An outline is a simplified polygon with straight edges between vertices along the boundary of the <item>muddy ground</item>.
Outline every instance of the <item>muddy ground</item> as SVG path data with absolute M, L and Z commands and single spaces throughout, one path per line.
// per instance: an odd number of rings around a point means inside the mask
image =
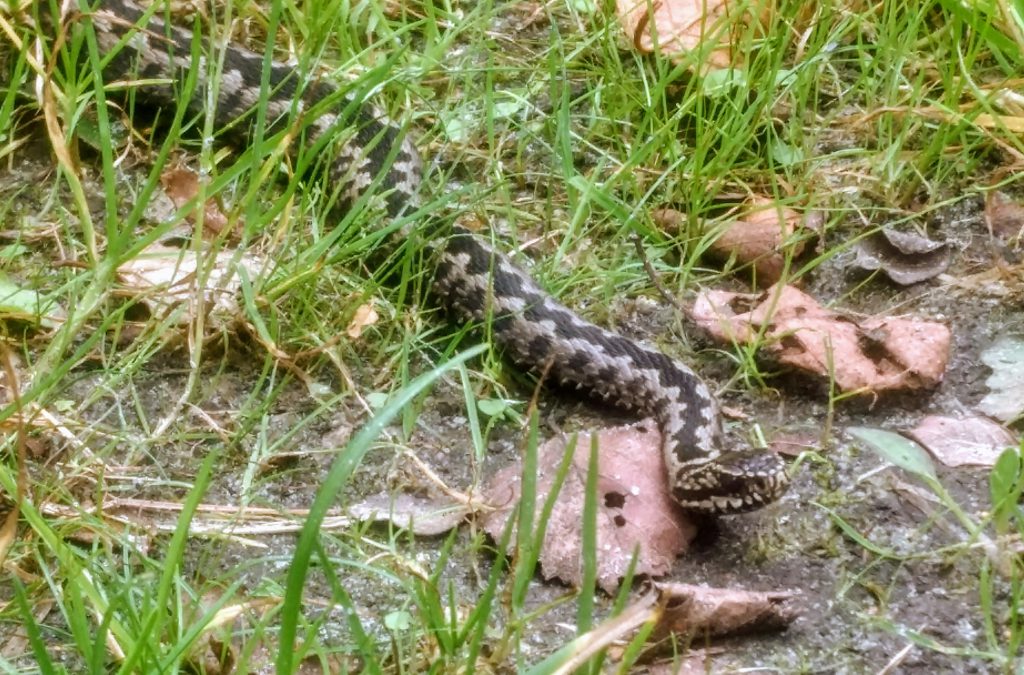
M 720 519 L 676 565 L 669 579 L 693 584 L 798 592 L 800 615 L 785 633 L 738 637 L 708 645 L 710 672 L 855 673 L 890 673 L 991 672 L 991 663 L 976 654 L 987 650 L 978 592 L 981 549 L 958 547 L 965 534 L 916 480 L 852 443 L 843 429 L 853 425 L 905 430 L 926 414 L 960 415 L 971 411 L 987 391 L 980 353 L 1000 335 L 1024 335 L 1024 289 L 1018 260 L 1002 261 L 1008 275 L 977 284 L 957 283 L 997 267 L 980 195 L 966 195 L 925 219 L 930 237 L 951 243 L 953 263 L 944 276 L 905 288 L 851 270 L 851 252 L 832 257 L 811 273 L 806 290 L 828 304 L 862 314 L 900 313 L 944 321 L 954 332 L 952 357 L 942 384 L 927 393 L 841 403 L 831 416 L 823 384 L 785 375 L 769 380 L 770 389 L 731 387 L 722 401 L 747 417 L 732 423 L 743 435 L 755 419 L 768 441 L 781 437 L 805 439 L 812 453 L 795 474 L 791 491 L 775 505 L 751 514 Z M 358 363 L 349 364 L 355 395 L 324 409 L 322 391 L 345 391 L 348 386 L 330 367 L 311 373 L 317 392 L 280 369 L 268 379 L 260 346 L 240 333 L 207 348 L 197 391 L 185 408 L 178 404 L 189 378 L 187 350 L 170 348 L 153 355 L 131 379 L 130 390 L 106 390 L 103 362 L 91 358 L 76 366 L 59 395 L 72 413 L 83 448 L 50 434 L 30 459 L 29 474 L 39 485 L 58 480 L 65 467 L 91 463 L 84 450 L 100 454 L 105 474 L 75 470 L 69 491 L 87 505 L 97 496 L 180 504 L 200 462 L 213 447 L 223 453 L 203 504 L 233 506 L 241 503 L 278 510 L 308 508 L 330 464 L 371 412 L 364 396 L 379 387 L 378 374 Z M 523 426 L 505 421 L 490 435 L 483 463 L 474 463 L 459 379 L 447 376 L 418 406 L 414 425 L 390 427 L 344 490 L 344 504 L 382 493 L 423 492 L 426 485 L 401 452 L 411 451 L 453 487 L 463 491 L 519 457 L 525 433 Z M 386 641 L 385 616 L 410 609 L 407 585 L 400 580 L 412 567 L 433 570 L 446 538 L 409 538 L 378 525 L 325 534 L 325 544 L 367 630 Z M 219 588 L 241 579 L 241 596 L 278 595 L 293 552 L 294 534 L 209 536 L 196 533 L 187 545 L 186 574 L 198 587 Z M 27 228 L 70 227 L 65 192 L 53 191 L 55 164 L 39 127 L 37 140 L 7 157 L 0 175 L 0 203 L 5 204 L 4 238 Z M 625 298 L 600 311 L 620 331 L 656 343 L 691 342 L 699 371 L 713 383 L 724 383 L 735 373 L 735 364 L 711 348 L 672 307 L 653 294 L 648 302 Z M 461 605 L 471 607 L 494 561 L 492 546 L 471 522 L 460 527 L 444 573 Z M 560 392 L 543 391 L 540 402 L 543 435 L 599 426 L 623 417 Z M 518 662 L 532 664 L 574 637 L 575 602 L 560 603 L 530 622 Z M 988 472 L 983 469 L 940 470 L 940 480 L 969 514 L 988 509 Z M 159 558 L 175 516 L 141 509 L 132 519 L 150 557 Z M 569 588 L 537 578 L 530 590 L 531 605 L 540 608 L 572 593 Z M 881 559 L 839 530 L 830 511 L 876 545 L 893 550 L 898 557 Z M 272 390 L 276 397 L 267 416 L 239 421 L 232 414 Z M 504 377 L 521 413 L 534 392 L 530 381 L 508 371 Z M 322 576 L 313 573 L 306 588 L 308 606 L 333 604 Z M 827 233 L 823 247 L 837 246 L 864 226 L 853 217 Z M 28 247 L 41 270 L 59 258 L 46 239 Z M 47 332 L 26 336 L 23 368 L 47 346 Z M 85 166 L 90 205 L 99 215 L 104 204 L 97 177 Z M 331 609 L 323 631 L 346 640 L 341 610 Z M 225 445 L 212 429 L 250 427 Z M 152 439 L 150 421 L 172 419 L 162 439 Z M 256 447 L 274 447 L 274 457 L 253 458 Z M 611 607 L 611 598 L 598 597 L 599 616 Z M 0 624 L 0 644 L 17 627 Z M 137 185 L 144 167 L 121 178 Z M 424 362 L 409 364 L 413 374 L 427 369 Z M 59 615 L 46 620 L 60 631 Z M 1008 603 L 1004 587 L 996 606 Z
M 865 313 L 882 312 L 897 303 L 900 312 L 943 320 L 954 330 L 952 359 L 942 384 L 926 394 L 839 405 L 829 434 L 822 432 L 828 413 L 821 387 L 791 376 L 773 380 L 774 390 L 726 396 L 725 403 L 758 422 L 768 438 L 800 437 L 817 446 L 813 460 L 802 463 L 789 493 L 777 504 L 752 514 L 721 519 L 675 567 L 669 579 L 716 586 L 797 591 L 800 615 L 787 632 L 717 641 L 711 649 L 711 671 L 848 673 L 877 672 L 899 654 L 891 673 L 989 672 L 990 663 L 968 654 L 985 648 L 978 595 L 980 551 L 943 548 L 962 541 L 963 533 L 913 478 L 851 444 L 843 429 L 852 424 L 904 430 L 925 414 L 963 414 L 987 392 L 978 354 L 998 336 L 1024 333 L 1020 279 L 1008 278 L 992 288 L 957 289 L 951 282 L 991 267 L 992 256 L 979 198 L 968 196 L 929 221 L 932 237 L 952 242 L 955 256 L 947 277 L 903 289 L 877 278 L 843 308 Z M 216 441 L 201 433 L 195 441 L 184 440 L 203 425 L 195 414 L 175 408 L 188 377 L 186 352 L 170 349 L 155 355 L 132 380 L 133 402 L 118 391 L 96 391 L 105 378 L 99 362 L 77 366 L 62 397 L 76 403 L 93 399 L 81 412 L 80 438 L 101 451 L 110 475 L 100 482 L 108 497 L 180 502 L 199 461 Z M 236 505 L 249 479 L 248 504 L 276 509 L 307 507 L 335 455 L 368 415 L 356 398 L 316 415 L 318 404 L 301 383 L 287 379 L 261 426 L 225 450 L 203 504 Z M 452 486 L 463 490 L 517 457 L 525 431 L 516 424 L 500 424 L 490 438 L 484 465 L 474 467 L 459 383 L 448 377 L 421 404 L 411 436 L 397 426 L 389 430 L 346 488 L 345 501 L 380 493 L 424 489 L 397 450 L 410 450 Z M 244 595 L 282 582 L 295 540 L 291 534 L 236 538 L 195 536 L 188 545 L 187 573 L 212 587 L 241 578 Z M 195 407 L 224 424 L 266 383 L 252 354 L 258 347 L 239 338 L 207 354 Z M 44 144 L 18 154 L 0 179 L 9 224 L 52 222 L 60 212 L 49 197 L 34 194 L 32 185 L 53 168 Z M 385 614 L 410 608 L 402 586 L 349 560 L 338 568 L 367 628 L 380 629 Z M 493 561 L 474 526 L 462 525 L 445 572 L 461 602 L 471 604 Z M 621 331 L 664 342 L 682 325 L 671 307 L 624 299 L 609 310 Z M 544 434 L 599 426 L 615 416 L 558 392 L 544 392 L 540 405 Z M 574 604 L 567 602 L 530 623 L 520 659 L 528 664 L 557 648 L 573 637 Z M 942 482 L 970 513 L 980 513 L 987 508 L 987 471 L 962 469 L 940 471 Z M 838 297 L 863 280 L 840 255 L 815 271 L 809 290 L 820 298 Z M 83 461 L 81 451 L 50 437 L 46 451 L 31 460 L 30 473 L 44 483 L 66 463 Z M 396 547 L 425 570 L 431 570 L 445 538 L 417 538 L 414 543 L 400 537 Z M 280 457 L 250 475 L 249 444 L 257 432 L 267 444 L 281 438 Z M 880 559 L 842 533 L 828 513 L 833 511 L 863 536 L 906 559 Z M 180 414 L 163 442 L 149 444 L 136 411 L 149 421 Z M 529 593 L 536 607 L 565 596 L 569 588 L 537 580 Z M 727 377 L 732 366 L 704 349 L 701 370 L 712 379 Z M 311 604 L 330 599 L 315 574 L 306 593 Z M 910 629 L 936 642 L 937 649 L 914 645 L 903 632 Z M 367 541 L 389 539 L 388 528 L 379 525 L 366 531 Z M 28 356 L 45 345 L 45 334 L 28 337 Z M 173 517 L 139 513 L 140 527 L 149 519 L 173 524 Z M 83 503 L 97 490 L 97 482 L 81 481 Z M 148 544 L 156 557 L 168 534 L 156 534 Z M 511 386 L 525 402 L 533 392 L 525 382 Z M 314 373 L 328 387 L 340 386 L 330 373 Z M 344 633 L 341 622 L 328 619 L 324 630 Z M 373 375 L 353 368 L 357 386 Z M 611 601 L 602 595 L 597 602 L 603 613 Z

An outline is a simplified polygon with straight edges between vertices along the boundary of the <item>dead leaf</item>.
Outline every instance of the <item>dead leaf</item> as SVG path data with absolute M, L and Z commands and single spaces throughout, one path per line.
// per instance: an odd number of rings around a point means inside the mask
M 972 416 L 961 418 L 934 415 L 923 418 L 918 425 L 907 434 L 923 446 L 942 463 L 949 467 L 966 466 L 993 466 L 1000 455 L 1007 447 L 1016 446 L 1018 441 L 1005 427 L 985 417 Z
M 195 671 L 211 675 L 228 675 L 235 672 L 235 668 L 238 658 L 239 647 L 234 644 L 220 640 L 217 636 L 207 634 L 194 644 L 189 654 L 187 661 Z
M 563 661 L 552 672 L 556 675 L 568 675 L 576 672 L 596 654 L 603 651 L 611 661 L 620 661 L 624 654 L 623 645 L 629 644 L 641 627 L 654 626 L 648 639 L 653 651 L 663 652 L 665 647 L 675 652 L 681 644 L 687 645 L 687 653 L 699 659 L 690 662 L 690 668 L 682 670 L 666 668 L 667 664 L 657 664 L 631 668 L 629 672 L 646 673 L 704 673 L 705 667 L 716 672 L 709 657 L 723 653 L 721 648 L 694 650 L 691 645 L 703 643 L 702 638 L 745 632 L 784 630 L 797 617 L 798 611 L 793 602 L 794 593 L 758 593 L 735 589 L 708 588 L 678 584 L 654 584 L 653 590 L 647 590 L 617 613 L 576 638 L 570 645 L 570 658 Z M 680 635 L 684 640 L 664 640 L 671 635 Z M 641 660 L 648 661 L 651 653 L 641 655 Z M 674 660 L 673 666 L 683 666 L 686 662 L 680 663 Z
M 985 205 L 985 218 L 990 234 L 1000 241 L 1016 249 L 1020 247 L 1024 236 L 1024 205 L 997 191 L 991 191 L 986 194 Z
M 16 540 L 17 534 L 17 528 L 20 516 L 20 507 L 19 503 L 15 503 L 11 509 L 4 514 L 0 528 L 0 564 L 5 564 L 7 553 L 11 548 Z
M 842 392 L 874 393 L 897 390 L 912 390 L 933 387 L 942 379 L 949 356 L 951 337 L 949 328 L 939 323 L 899 317 L 866 319 L 860 323 L 820 306 L 813 298 L 793 287 L 777 285 L 760 294 L 739 294 L 720 291 L 708 291 L 699 295 L 692 312 L 693 319 L 714 338 L 725 343 L 751 344 L 764 332 L 762 350 L 783 365 L 824 377 L 832 377 Z
M 199 193 L 199 175 L 190 169 L 183 167 L 175 167 L 164 171 L 160 178 L 164 191 L 178 209 L 183 208 L 191 201 L 196 199 Z M 203 211 L 203 234 L 215 237 L 229 227 L 230 221 L 228 217 L 221 209 L 215 199 L 211 197 L 206 200 Z M 241 224 L 236 222 L 235 234 L 241 231 Z M 189 217 L 193 222 L 195 217 Z
M 320 652 L 305 657 L 297 666 L 296 675 L 340 675 L 348 673 L 366 672 L 365 664 L 357 655 L 340 653 Z M 266 658 L 267 672 L 272 672 L 274 664 L 273 658 Z M 257 670 L 251 671 L 252 672 L 264 672 Z
M 778 631 L 786 629 L 797 617 L 799 613 L 794 601 L 796 594 L 789 592 L 757 592 L 740 589 L 718 588 L 673 583 L 656 585 L 660 594 L 664 609 L 652 634 L 652 640 L 661 639 L 671 634 L 693 636 L 711 637 L 756 632 Z
M 601 588 L 612 594 L 629 566 L 634 550 L 639 551 L 635 574 L 659 576 L 668 572 L 675 557 L 684 551 L 697 531 L 672 499 L 667 490 L 666 470 L 661 450 L 661 435 L 653 421 L 646 421 L 634 425 L 601 431 L 597 435 L 599 447 L 598 512 L 597 522 L 598 582 Z M 581 569 L 581 524 L 591 435 L 579 434 L 572 463 L 547 525 L 540 558 L 545 579 L 558 578 L 567 583 L 579 584 Z M 499 538 L 520 497 L 522 467 L 516 463 L 497 472 L 483 493 L 489 505 L 497 509 L 483 518 L 484 529 L 495 539 Z M 547 497 L 568 444 L 568 437 L 560 436 L 543 444 L 538 452 L 537 504 L 542 503 Z
M 14 498 L 0 525 L 0 568 L 7 568 L 7 555 L 17 538 L 21 505 L 30 486 L 30 480 L 27 465 L 27 445 L 28 433 L 25 422 L 23 404 L 20 393 L 22 385 L 17 366 L 22 363 L 4 341 L 0 346 L 0 391 L 4 404 L 19 413 L 14 418 L 15 425 L 13 458 L 16 468 L 12 477 L 15 484 L 14 495 L 5 490 L 6 499 Z
M 795 458 L 804 452 L 820 450 L 822 446 L 820 429 L 816 431 L 805 430 L 775 435 L 771 440 L 768 447 L 771 451 L 786 457 Z
M 118 268 L 118 276 L 123 286 L 120 292 L 140 299 L 154 316 L 163 318 L 173 311 L 181 310 L 177 320 L 180 324 L 190 323 L 201 312 L 208 312 L 214 320 L 219 317 L 225 323 L 238 315 L 240 310 L 237 301 L 240 285 L 237 269 L 244 268 L 251 274 L 257 273 L 261 266 L 256 258 L 227 251 L 207 255 L 172 247 L 151 246 Z M 200 293 L 197 288 L 201 278 L 203 288 Z M 215 321 L 211 321 L 211 326 L 217 325 Z
M 668 207 L 664 207 L 651 210 L 650 214 L 652 222 L 663 232 L 674 235 L 681 232 L 687 220 L 687 216 L 684 212 Z
M 191 646 L 188 655 L 188 663 L 200 672 L 225 675 L 236 672 L 236 667 L 240 646 L 231 641 L 239 635 L 236 630 L 239 619 L 247 615 L 264 615 L 280 605 L 281 599 L 276 597 L 254 597 L 243 601 L 227 603 L 217 609 L 201 627 L 200 632 Z M 207 615 L 223 598 L 218 591 L 211 591 L 187 604 L 184 609 L 192 622 L 196 622 Z M 250 650 L 253 645 L 246 645 Z
M 908 106 L 882 107 L 877 111 L 863 116 L 861 122 L 867 119 L 872 119 L 883 111 L 887 114 L 900 115 L 912 115 L 917 118 L 922 118 L 936 120 L 952 124 L 964 124 L 980 129 L 1006 131 L 1019 134 L 1024 133 L 1024 115 L 1010 115 L 982 113 L 975 112 L 982 105 L 991 105 L 993 97 L 986 97 L 984 104 L 977 102 L 973 104 L 967 104 L 952 110 L 945 106 L 924 106 L 918 105 Z
M 754 17 L 767 15 L 770 3 L 740 3 L 730 0 L 616 0 L 617 17 L 635 49 L 643 53 L 653 53 L 656 45 L 659 52 L 671 57 L 679 57 L 702 46 L 706 41 L 710 47 L 701 60 L 702 68 L 725 68 L 739 64 L 740 59 L 733 53 L 731 42 L 732 32 L 751 22 L 761 20 Z
M 947 243 L 933 241 L 915 233 L 898 231 L 884 228 L 857 243 L 855 266 L 868 271 L 880 270 L 896 283 L 902 285 L 910 285 L 939 275 L 947 269 L 950 261 L 950 252 Z
M 0 657 L 8 661 L 17 661 L 32 654 L 28 633 L 23 623 L 14 625 L 12 630 L 6 633 L 4 641 L 0 645 Z M 56 601 L 51 597 L 45 597 L 41 599 L 32 599 L 33 604 L 31 611 L 34 620 L 37 625 L 44 624 Z M 5 573 L 11 568 L 5 567 Z
M 379 317 L 371 301 L 358 307 L 346 330 L 347 335 L 353 339 L 357 339 L 361 337 L 364 328 L 374 325 L 378 321 Z
M 777 201 L 762 196 L 755 196 L 739 207 L 738 217 L 726 227 L 708 249 L 711 255 L 720 259 L 733 258 L 743 264 L 751 264 L 756 274 L 756 279 L 762 287 L 777 282 L 783 273 L 787 256 L 793 258 L 799 256 L 804 250 L 803 240 L 794 240 L 794 234 L 805 227 L 805 220 L 815 218 L 814 214 L 804 214 L 794 209 L 780 205 Z
M 346 508 L 346 512 L 354 519 L 361 521 L 389 521 L 397 527 L 425 536 L 434 536 L 445 533 L 458 526 L 473 511 L 468 505 L 450 499 L 421 497 L 407 494 L 397 494 L 381 493 L 367 498 Z
M 985 380 L 990 392 L 978 403 L 978 409 L 986 414 L 1004 422 L 1010 422 L 1024 415 L 1024 339 L 1017 336 L 1003 336 L 981 353 L 981 361 L 992 370 L 992 374 Z

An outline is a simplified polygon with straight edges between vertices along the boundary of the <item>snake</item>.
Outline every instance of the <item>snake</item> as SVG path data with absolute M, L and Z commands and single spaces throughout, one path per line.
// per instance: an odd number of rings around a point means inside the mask
M 703 380 L 687 365 L 641 343 L 591 323 L 555 299 L 487 237 L 455 224 L 445 228 L 425 227 L 425 239 L 436 262 L 431 294 L 456 320 L 488 325 L 490 338 L 513 364 L 633 414 L 657 420 L 671 499 L 686 511 L 716 516 L 752 511 L 779 499 L 789 484 L 785 464 L 778 455 L 765 449 L 725 447 L 719 404 Z M 337 199 L 331 210 L 341 213 L 358 206 L 379 208 L 391 223 L 415 221 L 422 200 L 423 164 L 409 132 L 367 101 L 369 93 L 320 79 L 304 80 L 297 68 L 233 43 L 203 50 L 192 31 L 169 22 L 154 8 L 146 9 L 130 0 L 100 0 L 75 15 L 83 24 L 90 24 L 100 56 L 103 82 L 133 89 L 145 106 L 174 110 L 183 104 L 190 115 L 212 114 L 219 138 L 241 145 L 251 142 L 254 112 L 261 105 L 267 134 L 293 130 L 298 120 L 301 143 L 330 150 L 323 178 Z M 189 77 L 194 84 L 190 95 L 182 93 Z

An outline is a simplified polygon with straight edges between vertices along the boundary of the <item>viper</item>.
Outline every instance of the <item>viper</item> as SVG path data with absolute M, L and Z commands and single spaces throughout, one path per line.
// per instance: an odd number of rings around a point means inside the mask
M 487 239 L 460 227 L 441 228 L 433 225 L 424 228 L 436 261 L 433 294 L 458 320 L 489 323 L 492 338 L 513 362 L 634 414 L 655 418 L 660 426 L 670 494 L 683 509 L 719 515 L 754 510 L 778 498 L 789 485 L 784 464 L 774 453 L 748 448 L 724 449 L 719 407 L 706 384 L 686 364 L 589 322 L 555 300 Z M 125 0 L 101 0 L 81 15 L 91 23 L 103 62 L 103 80 L 134 84 L 137 98 L 157 109 L 186 105 L 190 114 L 212 114 L 222 138 L 241 147 L 250 142 L 255 108 L 262 105 L 267 134 L 286 129 L 300 118 L 302 143 L 332 150 L 325 175 L 326 188 L 337 197 L 333 216 L 353 207 L 377 204 L 394 223 L 416 221 L 423 167 L 417 149 L 402 128 L 361 99 L 361 94 L 321 80 L 304 81 L 294 66 L 264 60 L 264 56 L 234 44 L 226 46 L 218 78 L 210 78 L 211 65 L 204 56 L 193 57 L 194 35 L 189 29 L 167 24 L 160 13 Z M 178 99 L 189 76 L 196 83 L 185 100 Z

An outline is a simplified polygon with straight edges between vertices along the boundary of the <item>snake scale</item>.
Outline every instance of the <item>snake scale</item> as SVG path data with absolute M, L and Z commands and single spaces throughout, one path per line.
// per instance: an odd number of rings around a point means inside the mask
M 660 353 L 586 321 L 556 301 L 487 240 L 456 226 L 430 242 L 438 262 L 433 290 L 439 302 L 462 321 L 490 322 L 492 337 L 512 361 L 637 415 L 654 417 L 660 425 L 671 496 L 685 509 L 714 515 L 751 511 L 777 499 L 789 483 L 782 462 L 774 453 L 749 449 L 723 451 L 718 406 L 707 386 L 689 367 Z M 263 56 L 233 44 L 225 46 L 214 99 L 209 99 L 208 64 L 205 55 L 193 59 L 194 33 L 165 23 L 158 11 L 146 10 L 128 0 L 101 0 L 81 15 L 90 18 L 100 53 L 104 56 L 103 77 L 106 82 L 135 83 L 136 96 L 147 106 L 172 109 L 180 104 L 181 84 L 191 70 L 198 83 L 186 104 L 190 114 L 200 115 L 215 101 L 214 122 L 228 131 L 220 136 L 240 145 L 246 144 L 254 106 L 263 105 L 270 133 L 293 125 L 298 110 L 306 144 L 338 137 L 326 175 L 343 208 L 377 194 L 391 219 L 412 213 L 417 207 L 422 171 L 418 151 L 399 127 L 353 93 L 326 82 L 304 82 L 292 66 L 271 62 L 268 95 L 261 96 L 261 82 L 265 73 Z M 325 110 L 324 102 L 338 102 Z

